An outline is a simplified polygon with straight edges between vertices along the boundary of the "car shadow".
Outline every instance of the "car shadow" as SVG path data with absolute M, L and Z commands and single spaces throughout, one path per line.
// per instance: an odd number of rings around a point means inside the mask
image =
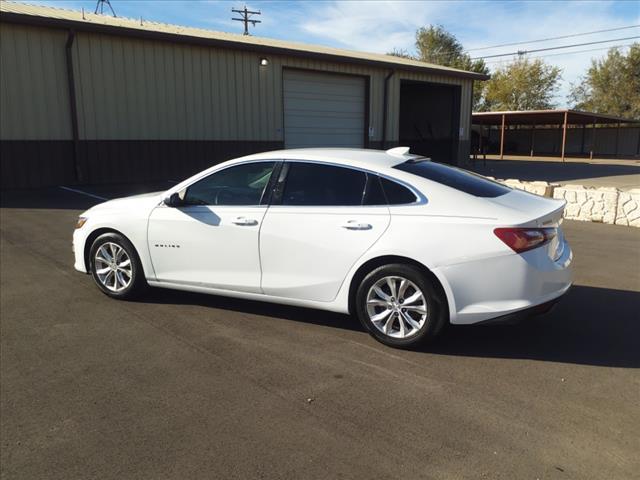
M 516 325 L 472 326 L 452 326 L 435 343 L 423 350 L 436 354 L 500 358 L 513 358 L 581 364 L 587 365 L 632 368 L 640 368 L 640 292 L 583 286 L 578 285 L 573 287 L 550 313 L 524 321 Z
M 149 303 L 177 305 L 192 305 L 213 308 L 235 312 L 266 316 L 278 319 L 298 321 L 311 324 L 347 330 L 364 332 L 363 328 L 357 319 L 348 315 L 320 310 L 256 301 L 238 299 L 234 298 L 168 289 L 155 288 L 149 290 L 141 300 L 142 302 Z
M 640 368 L 640 347 L 638 341 L 640 337 L 640 292 L 583 286 L 578 285 L 573 287 L 552 312 L 511 325 L 449 326 L 435 342 L 419 348 L 417 351 L 431 354 L 476 357 L 522 359 L 600 366 L 628 368 Z M 219 309 L 267 316 L 277 319 L 291 320 L 341 329 L 365 332 L 358 320 L 350 316 L 317 310 L 164 289 L 152 289 L 143 300 L 150 303 L 196 305 Z

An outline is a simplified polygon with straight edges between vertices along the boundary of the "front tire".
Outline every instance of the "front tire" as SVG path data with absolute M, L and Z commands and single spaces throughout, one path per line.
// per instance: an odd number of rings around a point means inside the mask
M 414 266 L 403 264 L 390 264 L 376 268 L 362 280 L 356 294 L 356 313 L 362 324 L 372 336 L 385 345 L 401 348 L 411 348 L 427 342 L 436 337 L 445 323 L 445 309 L 441 296 L 431 280 L 424 275 L 422 271 Z
M 101 291 L 112 298 L 123 299 L 132 299 L 139 295 L 147 286 L 143 270 L 135 248 L 125 237 L 115 232 L 102 234 L 95 239 L 91 247 L 89 257 L 91 274 L 96 284 Z

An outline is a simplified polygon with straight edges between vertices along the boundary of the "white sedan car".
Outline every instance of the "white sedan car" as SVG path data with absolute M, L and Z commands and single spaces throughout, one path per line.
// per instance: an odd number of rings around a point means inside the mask
M 560 228 L 564 203 L 510 188 L 477 175 L 409 154 L 406 146 L 385 151 L 350 149 L 298 149 L 255 154 L 219 164 L 188 179 L 165 192 L 112 200 L 93 207 L 80 216 L 73 238 L 76 270 L 91 273 L 99 289 L 113 298 L 131 298 L 149 285 L 355 314 L 374 337 L 387 345 L 406 348 L 434 337 L 446 323 L 465 324 L 510 319 L 516 314 L 541 313 L 569 289 L 572 281 L 571 268 L 572 254 Z

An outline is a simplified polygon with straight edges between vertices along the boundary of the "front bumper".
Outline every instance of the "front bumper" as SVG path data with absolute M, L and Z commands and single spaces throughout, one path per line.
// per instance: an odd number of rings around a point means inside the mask
M 85 225 L 84 227 L 74 230 L 73 237 L 72 248 L 74 255 L 74 266 L 75 270 L 83 273 L 87 273 L 87 267 L 86 269 L 84 254 L 86 239 L 88 235 L 88 230 Z

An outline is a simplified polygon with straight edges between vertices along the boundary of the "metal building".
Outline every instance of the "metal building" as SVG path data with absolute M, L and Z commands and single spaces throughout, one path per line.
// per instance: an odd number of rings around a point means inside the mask
M 364 53 L 92 14 L 84 12 L 1 1 L 0 8 L 0 153 L 2 188 L 71 184 L 124 182 L 179 178 L 229 158 L 263 150 L 309 146 L 336 146 L 386 148 L 402 144 L 437 160 L 453 163 L 465 162 L 469 159 L 472 91 L 473 80 L 484 80 L 486 76 L 386 55 Z

